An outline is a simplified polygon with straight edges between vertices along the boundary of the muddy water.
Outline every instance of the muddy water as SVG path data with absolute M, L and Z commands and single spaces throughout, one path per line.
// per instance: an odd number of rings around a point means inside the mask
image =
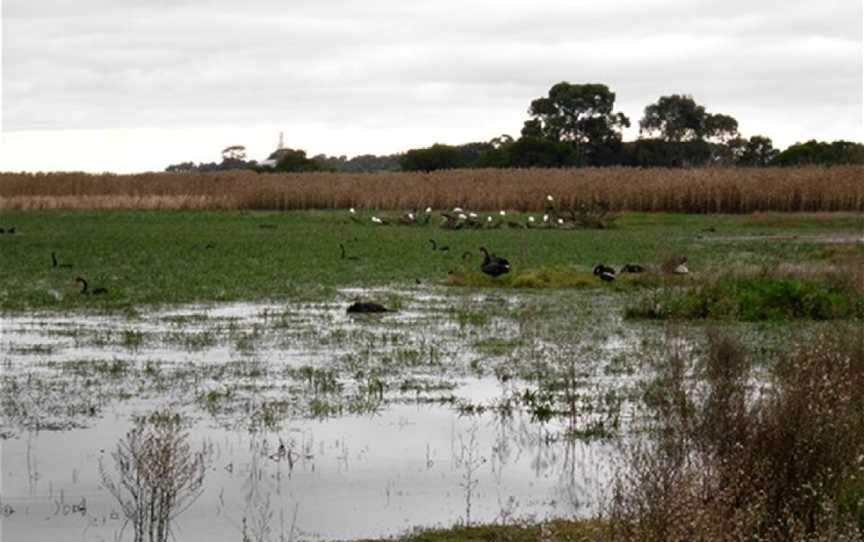
M 515 400 L 539 389 L 529 374 L 565 370 L 577 375 L 582 395 L 599 396 L 628 379 L 621 360 L 634 357 L 640 333 L 611 316 L 588 315 L 589 326 L 575 317 L 529 317 L 555 298 L 450 294 L 430 290 L 405 292 L 345 292 L 342 301 L 289 307 L 265 303 L 175 307 L 130 317 L 44 314 L 2 317 L 3 396 L 0 507 L 2 540 L 132 540 L 132 531 L 118 502 L 104 489 L 103 476 L 116 477 L 115 449 L 137 418 L 157 411 L 181 414 L 192 448 L 204 450 L 207 466 L 201 495 L 172 525 L 177 540 L 242 540 L 244 531 L 251 540 L 340 539 L 393 535 L 418 527 L 586 515 L 595 512 L 610 474 L 612 447 L 605 439 L 567 438 L 566 429 L 591 420 L 592 414 L 543 416 Z M 401 306 L 399 312 L 381 317 L 348 317 L 343 309 L 355 295 L 386 297 Z M 572 360 L 561 366 L 559 328 L 575 330 L 566 351 Z

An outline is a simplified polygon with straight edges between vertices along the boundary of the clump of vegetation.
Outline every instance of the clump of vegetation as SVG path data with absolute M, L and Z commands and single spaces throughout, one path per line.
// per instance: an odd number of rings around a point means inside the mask
M 844 329 L 808 338 L 784 357 L 769 374 L 770 386 L 753 388 L 752 360 L 736 338 L 717 333 L 709 333 L 709 352 L 701 364 L 676 348 L 657 365 L 657 377 L 645 390 L 648 437 L 628 446 L 625 466 L 619 471 L 608 511 L 609 528 L 615 541 L 744 540 L 784 541 L 825 540 L 861 540 L 864 529 L 864 416 L 864 335 L 860 328 Z
M 644 298 L 639 305 L 627 309 L 625 315 L 631 318 L 670 319 L 719 319 L 749 321 L 778 321 L 794 319 L 826 320 L 864 317 L 864 298 L 855 288 L 854 281 L 833 275 L 821 278 L 774 277 L 766 275 L 751 277 L 726 277 L 683 290 L 667 289 Z

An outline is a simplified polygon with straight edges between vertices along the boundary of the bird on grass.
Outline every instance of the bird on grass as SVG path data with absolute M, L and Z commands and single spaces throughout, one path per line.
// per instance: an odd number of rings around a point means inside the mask
M 54 252 L 51 253 L 52 263 L 52 268 L 61 268 L 68 269 L 72 268 L 72 264 L 68 263 L 59 263 Z
M 83 295 L 102 295 L 108 293 L 107 289 L 103 287 L 98 287 L 91 290 L 88 289 L 88 282 L 84 278 L 80 277 L 76 277 L 75 282 L 81 285 L 80 293 Z
M 511 267 L 509 261 L 504 258 L 498 257 L 493 254 L 490 254 L 485 247 L 480 247 L 480 251 L 484 253 L 484 259 L 481 265 L 481 270 L 483 273 L 493 277 L 497 277 L 510 271 Z
M 601 263 L 594 267 L 593 274 L 605 282 L 611 282 L 615 280 L 615 270 Z
M 357 301 L 348 307 L 346 312 L 350 314 L 360 314 L 377 313 L 392 312 L 382 305 L 372 302 L 363 302 Z
M 644 267 L 640 265 L 636 264 L 626 264 L 621 268 L 620 273 L 641 273 L 645 271 Z
M 433 239 L 429 239 L 429 243 L 431 244 L 433 252 L 434 251 L 449 251 L 449 246 L 446 245 L 442 246 L 438 246 L 435 240 Z
M 347 256 L 346 251 L 344 244 L 340 243 L 339 245 L 341 253 L 340 259 L 344 259 L 351 260 L 351 261 L 355 261 L 359 260 L 359 256 Z

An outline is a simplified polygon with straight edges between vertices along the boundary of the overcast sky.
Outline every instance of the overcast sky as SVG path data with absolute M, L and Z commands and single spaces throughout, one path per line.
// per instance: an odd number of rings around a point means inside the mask
M 810 138 L 862 140 L 862 0 L 626 0 L 622 1 L 542 0 L 250 0 L 2 0 L 3 132 L 0 141 L 0 170 L 40 170 L 131 171 L 158 170 L 180 161 L 219 161 L 222 147 L 245 144 L 251 158 L 262 160 L 275 148 L 281 130 L 287 145 L 315 154 L 391 153 L 439 142 L 485 141 L 505 132 L 518 137 L 529 104 L 559 81 L 606 83 L 617 95 L 616 108 L 630 117 L 633 126 L 624 139 L 636 138 L 643 108 L 665 94 L 690 94 L 710 112 L 733 115 L 743 135 L 766 134 L 781 148 Z

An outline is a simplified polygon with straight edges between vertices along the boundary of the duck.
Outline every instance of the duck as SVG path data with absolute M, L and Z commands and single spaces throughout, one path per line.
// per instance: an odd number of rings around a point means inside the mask
M 107 289 L 103 287 L 98 287 L 91 290 L 88 289 L 88 282 L 84 278 L 80 277 L 76 277 L 75 282 L 81 284 L 81 288 L 80 293 L 83 295 L 102 295 L 108 293 Z
M 483 273 L 493 277 L 497 277 L 510 271 L 511 267 L 509 261 L 504 258 L 498 257 L 493 254 L 490 254 L 486 248 L 481 246 L 479 250 L 484 253 L 484 259 L 481 265 L 481 270 Z
M 593 270 L 593 274 L 605 282 L 611 282 L 615 280 L 615 270 L 601 263 L 595 266 Z

